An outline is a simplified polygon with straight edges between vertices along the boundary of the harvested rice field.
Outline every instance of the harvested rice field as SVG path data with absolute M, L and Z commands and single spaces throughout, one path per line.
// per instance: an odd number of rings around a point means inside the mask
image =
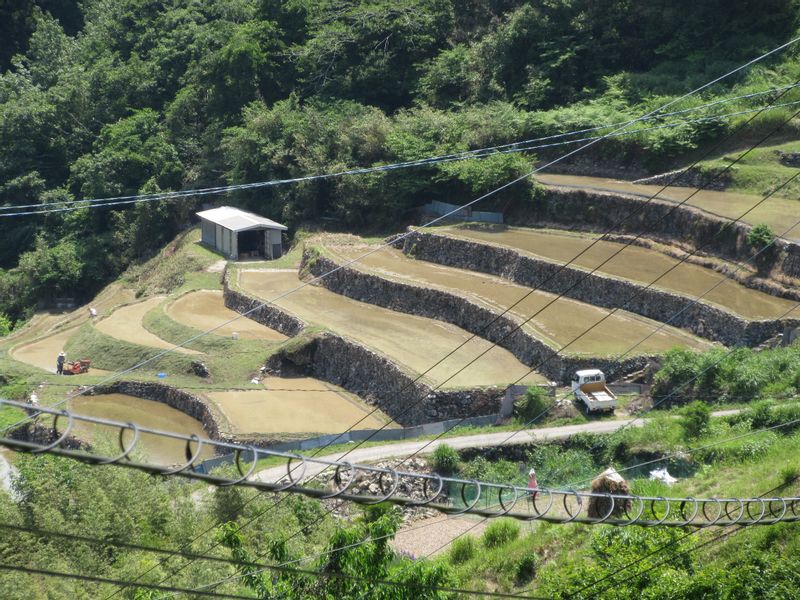
M 731 192 L 725 192 L 675 186 L 647 185 L 596 177 L 542 174 L 535 177 L 543 184 L 586 188 L 643 195 L 650 197 L 658 193 L 658 199 L 682 203 L 686 199 L 686 204 L 726 218 L 737 219 L 762 199 L 758 196 Z M 743 222 L 754 225 L 760 223 L 767 223 L 776 234 L 789 240 L 800 241 L 800 228 L 795 228 L 790 231 L 785 232 L 792 224 L 800 219 L 800 204 L 795 200 L 771 196 L 769 199 L 742 218 Z
M 391 421 L 386 415 L 362 401 L 358 397 L 330 384 L 309 377 L 287 378 L 270 377 L 262 381 L 265 389 L 261 390 L 211 392 L 206 395 L 215 403 L 231 424 L 235 433 L 336 433 L 347 429 L 352 426 L 356 429 L 376 429 Z
M 566 298 L 555 300 L 556 295 L 521 286 L 498 277 L 409 258 L 400 251 L 392 248 L 385 248 L 359 261 L 359 267 L 388 278 L 422 286 L 436 288 L 486 305 L 497 312 L 502 312 L 519 302 L 510 312 L 522 322 L 541 310 L 539 314 L 531 320 L 529 330 L 538 338 L 557 348 L 570 344 L 566 349 L 566 354 L 581 354 L 604 355 L 624 353 L 641 340 L 645 340 L 633 349 L 632 354 L 648 354 L 662 352 L 679 345 L 696 348 L 708 348 L 709 344 L 699 338 L 674 327 L 661 327 L 661 323 L 620 310 L 600 323 L 609 310 Z M 362 256 L 369 248 L 365 246 L 329 246 L 329 250 L 343 259 L 350 260 Z M 600 322 L 585 335 L 580 334 Z
M 688 263 L 682 264 L 668 271 L 681 261 L 655 250 L 616 242 L 598 241 L 592 236 L 566 232 L 510 227 L 479 227 L 461 226 L 438 230 L 446 234 L 475 241 L 492 243 L 523 251 L 560 264 L 572 261 L 575 266 L 591 270 L 600 267 L 597 272 L 648 284 L 667 273 L 652 286 L 695 298 L 703 296 L 703 300 L 748 319 L 770 319 L 780 317 L 793 310 L 789 316 L 800 317 L 800 310 L 796 310 L 796 302 L 749 288 L 711 269 Z M 590 249 L 573 261 L 575 257 L 594 243 Z M 603 262 L 624 248 L 620 253 L 601 266 Z
M 206 331 L 216 327 L 214 334 L 224 336 L 231 336 L 234 332 L 244 339 L 257 339 L 275 341 L 285 340 L 286 336 L 237 313 L 225 307 L 222 292 L 217 290 L 200 290 L 185 294 L 167 306 L 166 312 L 173 320 L 193 328 Z M 220 323 L 227 323 L 220 327 Z M 233 319 L 237 319 L 229 323 Z
M 79 414 L 123 422 L 130 422 L 149 428 L 189 435 L 194 434 L 203 438 L 208 437 L 200 422 L 184 413 L 162 403 L 121 394 L 107 394 L 92 396 L 80 396 L 70 401 L 69 407 Z M 142 433 L 136 447 L 137 451 L 143 453 L 148 460 L 161 464 L 185 463 L 185 443 L 178 440 Z M 116 438 L 115 429 L 91 424 L 77 420 L 75 424 L 75 430 L 82 439 L 94 439 L 98 433 L 105 433 L 107 438 Z M 204 460 L 214 457 L 213 447 L 207 446 L 201 450 L 200 458 Z M 125 435 L 124 441 L 127 445 L 132 441 L 133 432 L 129 431 Z
M 114 311 L 109 317 L 99 320 L 95 326 L 100 332 L 120 340 L 139 345 L 165 349 L 173 348 L 174 344 L 168 342 L 146 330 L 142 323 L 145 314 L 165 300 L 164 296 L 156 296 L 139 303 L 121 307 Z M 180 347 L 176 351 L 187 354 L 200 354 L 196 351 Z
M 425 378 L 437 384 L 445 382 L 445 387 L 468 387 L 511 383 L 520 378 L 531 383 L 544 380 L 536 374 L 526 375 L 529 369 L 506 350 L 498 347 L 491 348 L 488 341 L 478 338 L 469 340 L 470 334 L 460 328 L 436 320 L 404 314 L 350 299 L 316 286 L 307 286 L 276 301 L 276 305 L 297 316 L 309 324 L 322 326 L 374 349 L 419 374 L 441 361 Z M 247 292 L 264 299 L 271 299 L 302 284 L 296 272 L 259 270 L 242 270 L 239 274 L 239 284 Z M 465 370 L 451 377 L 488 349 L 488 352 Z M 451 356 L 444 358 L 461 344 L 465 344 Z
M 67 342 L 75 333 L 78 328 L 72 328 L 31 343 L 21 345 L 12 349 L 10 354 L 13 359 L 39 368 L 51 373 L 56 373 L 56 360 L 59 352 L 63 350 Z M 89 374 L 67 376 L 77 381 L 90 375 L 105 375 L 111 372 L 94 368 L 90 368 Z M 84 357 L 66 355 L 67 362 Z

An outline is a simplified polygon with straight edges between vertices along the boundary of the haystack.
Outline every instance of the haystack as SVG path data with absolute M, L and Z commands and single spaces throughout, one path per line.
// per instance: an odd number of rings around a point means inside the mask
M 593 480 L 591 488 L 593 493 L 599 494 L 630 495 L 630 488 L 628 483 L 619 474 L 613 467 L 609 467 Z M 590 498 L 588 506 L 588 514 L 589 518 L 599 519 L 605 517 L 610 509 L 612 500 L 610 498 L 594 496 Z M 631 507 L 631 499 L 613 499 L 614 504 L 611 516 L 617 516 L 624 515 Z

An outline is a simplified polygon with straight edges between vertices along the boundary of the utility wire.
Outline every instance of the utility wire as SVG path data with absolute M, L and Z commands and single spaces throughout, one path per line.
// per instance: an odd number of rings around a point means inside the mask
M 135 204 L 144 202 L 163 201 L 220 194 L 262 187 L 270 187 L 321 179 L 379 172 L 386 172 L 403 168 L 419 166 L 428 166 L 456 161 L 487 158 L 494 156 L 571 145 L 596 140 L 629 136 L 657 130 L 668 129 L 687 125 L 732 118 L 737 116 L 798 105 L 800 101 L 775 104 L 718 115 L 713 115 L 627 131 L 587 137 L 546 144 L 526 145 L 522 142 L 506 145 L 514 147 L 500 150 L 484 149 L 473 151 L 473 154 L 425 159 L 404 163 L 363 168 L 347 171 L 327 174 L 275 180 L 244 184 L 235 184 L 202 189 L 93 199 L 61 201 L 37 204 L 0 207 L 0 218 L 69 212 L 84 209 L 90 209 Z M 35 209 L 3 214 L 2 210 L 29 208 Z M 795 89 L 796 84 L 787 89 Z M 567 133 L 560 136 L 573 135 Z
M 746 527 L 741 527 L 730 531 L 724 532 L 705 542 L 683 552 L 679 553 L 636 574 L 620 581 L 612 582 L 612 586 L 621 585 L 633 579 L 637 579 L 644 574 L 670 561 L 675 556 L 683 554 L 689 554 L 703 547 L 720 542 L 742 531 Z M 569 596 L 571 598 L 582 592 L 595 586 L 605 580 L 616 577 L 620 572 L 638 564 L 647 558 L 661 553 L 666 549 L 679 543 L 684 539 L 697 534 L 701 530 L 695 530 L 662 546 L 661 547 L 606 576 L 585 587 L 580 589 Z M 796 476 L 789 481 L 778 485 L 760 495 L 759 498 L 763 498 L 775 491 L 783 488 L 792 483 L 797 481 L 800 477 Z M 607 586 L 589 596 L 591 598 L 598 596 L 611 587 Z M 526 590 L 521 593 L 527 593 L 531 590 Z
M 264 514 L 264 513 L 269 511 L 269 508 L 266 511 L 262 511 L 263 512 L 255 517 L 254 517 L 254 519 L 251 519 L 250 523 L 251 522 L 257 518 L 260 518 L 261 514 Z M 335 443 L 335 440 L 332 440 L 328 445 Z M 473 360 L 471 363 L 468 364 L 472 364 L 472 362 L 474 362 L 474 360 L 476 360 L 481 357 L 480 356 Z M 362 442 L 359 442 L 359 444 L 356 447 L 360 446 L 363 443 L 363 441 Z M 510 310 L 511 307 L 509 307 L 509 309 L 507 309 L 506 311 L 505 310 L 503 314 L 505 314 L 505 312 L 507 312 L 507 310 Z M 315 456 L 319 454 L 319 452 L 315 453 L 314 456 Z M 584 250 L 581 254 L 584 252 L 589 249 L 588 248 Z M 750 121 L 748 121 L 748 124 L 749 122 L 752 121 L 752 118 L 750 119 Z M 545 167 L 542 167 L 542 168 L 546 168 L 546 166 L 548 166 L 548 165 L 545 165 Z M 665 186 L 664 190 L 668 186 Z M 496 344 L 493 344 L 492 346 L 496 345 Z M 320 449 L 320 451 L 325 448 Z M 755 115 L 757 118 L 758 114 L 757 115 Z M 363 258 L 363 256 L 359 258 Z M 586 145 L 588 146 L 588 145 L 591 145 L 591 144 Z M 745 123 L 745 126 L 747 123 Z M 658 194 L 656 194 L 656 197 Z M 348 264 L 351 264 L 351 263 L 348 263 Z M 436 365 L 434 365 L 434 368 Z M 798 83 L 800 83 L 799 81 Z M 567 156 L 569 156 L 568 154 Z M 512 182 L 513 184 L 514 182 Z M 580 254 L 578 256 L 580 256 Z M 576 256 L 575 258 L 577 258 Z M 575 260 L 574 258 L 573 260 Z M 569 263 L 567 263 L 568 265 Z M 439 363 L 437 363 L 438 365 Z M 464 368 L 466 368 L 466 366 Z M 431 368 L 433 368 L 432 366 Z M 360 423 L 361 421 L 359 421 Z M 354 447 L 353 449 L 355 449 Z M 755 117 L 752 117 L 755 118 Z M 583 146 L 586 147 L 586 146 Z M 677 205 L 680 206 L 680 205 Z M 676 208 L 676 207 L 673 207 Z M 569 261 L 572 262 L 572 261 Z M 562 347 L 563 350 L 563 347 Z M 438 436 L 441 437 L 441 436 Z M 366 441 L 366 440 L 363 440 Z M 457 350 L 458 348 L 456 350 Z M 454 352 L 456 352 L 454 351 Z M 451 353 L 451 354 L 453 354 Z M 351 428 L 352 429 L 352 427 Z M 349 453 L 349 451 L 348 452 Z M 415 453 L 415 454 L 417 454 Z M 275 506 L 273 505 L 273 506 Z M 663 191 L 663 190 L 662 190 Z M 660 193 L 660 192 L 659 192 Z M 602 265 L 601 265 L 602 266 Z M 538 313 L 537 313 L 538 314 Z M 520 379 L 521 380 L 521 379 Z M 363 420 L 363 419 L 362 419 Z M 357 423 L 356 423 L 357 424 Z M 349 430 L 348 430 L 349 431 Z M 412 455 L 413 456 L 413 455 Z
M 458 208 L 432 220 L 423 226 L 424 227 L 434 224 L 448 217 L 541 171 L 589 147 L 605 138 L 598 138 L 551 161 L 477 198 Z M 797 42 L 800 38 L 795 38 L 707 83 L 671 101 L 659 108 L 644 115 L 642 119 L 649 117 L 682 100 L 695 94 L 740 71 Z M 194 340 L 197 336 L 171 349 L 161 353 L 107 379 L 108 381 L 132 371 L 160 358 L 164 355 Z M 326 276 L 375 252 L 381 248 L 379 248 L 324 274 Z M 313 279 L 277 298 L 272 300 L 272 302 L 320 279 L 321 277 Z M 206 335 L 235 320 L 231 320 L 200 335 Z M 392 242 L 396 242 L 409 236 L 412 232 L 408 232 L 397 237 Z M 266 305 L 262 304 L 239 316 L 245 316 Z
M 114 585 L 119 586 L 121 590 L 133 586 L 166 592 L 171 592 L 197 595 L 206 597 L 229 598 L 252 600 L 252 596 L 247 596 L 207 591 L 198 591 L 186 588 L 139 582 L 135 584 L 131 581 L 72 573 L 1 563 L 0 570 L 13 571 L 36 575 L 40 575 L 62 579 L 73 579 L 81 581 Z
M 21 533 L 53 538 L 66 539 L 89 544 L 118 547 L 147 552 L 166 554 L 200 560 L 220 562 L 236 566 L 255 567 L 260 569 L 259 573 L 268 571 L 311 576 L 321 579 L 330 577 L 358 581 L 373 584 L 420 589 L 477 596 L 507 598 L 518 598 L 519 596 L 498 592 L 486 592 L 454 587 L 427 585 L 423 583 L 402 582 L 364 577 L 342 573 L 293 568 L 288 566 L 292 561 L 279 565 L 269 565 L 201 554 L 190 553 L 86 536 L 69 534 L 32 527 L 24 527 L 0 523 L 0 528 Z M 16 565 L 0 564 L 0 570 L 4 569 L 51 576 L 61 578 L 68 578 L 133 587 L 139 587 L 169 592 L 226 598 L 251 598 L 249 596 L 203 591 L 202 587 L 193 589 L 157 584 L 143 584 L 121 580 L 86 576 L 77 574 L 30 568 Z M 319 556 L 338 552 L 363 543 L 362 542 L 322 552 Z M 392 536 L 382 536 L 378 538 L 369 538 L 370 542 Z M 535 595 L 525 597 L 535 599 Z
M 622 355 L 623 356 L 640 344 L 645 340 L 651 336 L 657 331 L 661 329 L 670 321 L 675 318 L 676 314 L 665 323 L 661 325 L 652 333 L 647 336 Z M 694 301 L 696 302 L 703 298 L 707 294 L 723 282 L 732 277 L 733 273 L 729 273 L 729 274 L 709 290 L 708 290 L 702 295 Z M 753 207 L 752 207 L 741 216 L 735 222 L 739 220 L 749 212 L 755 209 L 759 205 L 767 199 L 772 194 L 768 194 L 766 197 L 762 198 L 762 200 Z M 760 253 L 764 252 L 773 244 L 774 244 L 777 238 L 774 238 L 770 243 L 759 251 L 751 260 L 755 260 Z M 775 189 L 772 193 L 776 192 L 796 178 L 800 173 L 797 173 L 791 177 L 779 187 Z M 766 428 L 761 431 L 766 431 L 793 424 L 798 421 L 792 421 L 791 423 L 785 424 L 774 426 L 775 427 Z M 660 279 L 673 269 L 684 261 L 681 261 L 675 265 L 650 284 L 651 285 Z M 549 408 L 541 414 L 536 417 L 530 422 L 526 423 L 523 427 L 530 425 L 531 422 L 537 420 L 550 410 Z M 730 439 L 728 440 L 720 440 L 704 447 L 708 447 L 729 441 L 733 441 Z M 738 439 L 745 436 L 760 432 L 751 432 L 740 436 L 736 436 L 731 439 Z M 800 224 L 800 220 L 793 225 L 785 232 L 787 233 Z M 508 441 L 521 431 L 522 430 L 516 431 L 509 436 L 506 441 Z M 657 405 L 666 400 L 669 396 L 658 403 L 649 410 L 653 410 Z M 476 525 L 459 535 L 463 535 L 467 533 L 472 529 L 478 525 Z M 640 464 L 629 467 L 626 470 L 638 467 L 639 466 L 644 466 Z M 666 457 L 663 458 L 648 462 L 660 462 L 660 460 L 666 459 Z M 788 314 L 798 306 L 795 306 L 785 314 Z M 412 457 L 417 454 L 421 450 L 418 450 L 411 455 Z M 614 435 L 622 430 L 618 430 L 610 435 Z M 700 250 L 698 247 L 692 254 Z M 570 484 L 569 488 L 573 486 L 577 484 Z M 630 426 L 632 422 L 626 425 L 625 427 Z M 435 439 L 441 438 L 441 435 L 436 437 Z M 683 309 L 678 314 L 684 310 L 688 309 L 688 307 Z M 683 258 L 688 260 L 688 256 Z M 646 465 L 650 463 L 642 463 Z M 484 521 L 487 519 L 483 519 L 482 523 Z M 452 543 L 452 539 L 451 541 L 447 543 Z M 697 451 L 702 448 L 698 448 Z M 687 382 L 686 386 L 687 384 L 691 382 Z M 675 392 L 673 390 L 673 395 Z M 642 417 L 637 417 L 638 419 Z M 582 483 L 581 481 L 577 483 Z M 430 443 L 425 446 L 430 444 Z

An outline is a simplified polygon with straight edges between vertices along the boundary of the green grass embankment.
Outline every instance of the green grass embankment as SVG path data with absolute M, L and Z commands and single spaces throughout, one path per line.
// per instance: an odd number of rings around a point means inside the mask
M 165 351 L 150 347 L 130 343 L 106 335 L 96 330 L 91 324 L 87 323 L 80 327 L 76 333 L 68 342 L 65 349 L 68 355 L 90 357 L 93 366 L 100 369 L 115 371 L 127 369 L 142 362 L 150 360 Z M 191 356 L 172 352 L 147 365 L 136 373 L 156 373 L 161 371 L 174 372 L 190 372 L 193 358 Z
M 754 149 L 740 159 L 727 172 L 731 182 L 727 189 L 736 192 L 752 194 L 760 196 L 770 193 L 797 173 L 797 168 L 784 165 L 780 161 L 780 153 L 793 153 L 800 152 L 800 143 L 794 141 L 786 143 Z M 717 172 L 727 167 L 740 156 L 741 152 L 732 152 L 716 159 L 702 162 L 699 167 Z M 775 193 L 778 197 L 793 199 L 800 197 L 800 180 L 796 179 Z

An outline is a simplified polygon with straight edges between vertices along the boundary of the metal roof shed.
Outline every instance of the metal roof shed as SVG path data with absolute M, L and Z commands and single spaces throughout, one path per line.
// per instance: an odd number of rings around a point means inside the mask
M 236 260 L 241 258 L 260 257 L 275 259 L 282 255 L 282 245 L 281 232 L 287 230 L 286 226 L 256 214 L 228 206 L 224 206 L 196 213 L 201 220 L 201 242 L 215 249 L 231 259 Z

